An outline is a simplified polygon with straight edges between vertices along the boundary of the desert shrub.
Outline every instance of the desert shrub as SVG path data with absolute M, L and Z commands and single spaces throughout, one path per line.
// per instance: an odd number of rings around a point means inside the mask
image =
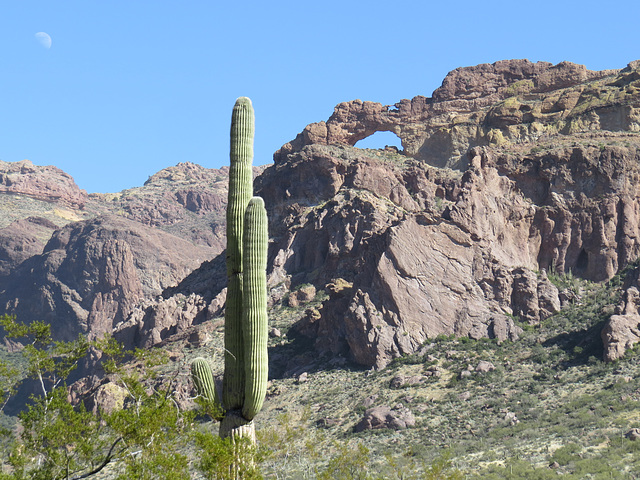
M 352 446 L 347 444 L 334 443 L 337 452 L 329 461 L 326 467 L 317 472 L 317 480 L 332 480 L 336 479 L 353 480 L 369 480 L 374 478 L 369 471 L 371 462 L 369 449 L 361 443 Z
M 199 450 L 199 458 L 198 467 L 208 480 L 234 480 L 238 478 L 249 480 L 257 480 L 263 478 L 256 464 L 264 458 L 256 446 L 251 444 L 248 439 L 237 439 L 234 444 L 229 438 L 223 440 L 216 434 L 201 432 L 197 432 L 195 437 L 197 446 Z
M 557 479 L 558 475 L 555 471 L 548 468 L 537 468 L 525 461 L 520 459 L 508 459 L 504 465 L 492 465 L 485 470 L 481 474 L 473 475 L 471 478 L 491 480 L 516 479 L 531 480 L 544 480 Z
M 582 450 L 581 446 L 575 443 L 570 443 L 566 445 L 557 449 L 552 455 L 551 460 L 556 462 L 560 465 L 567 465 L 571 462 L 579 458 L 578 453 Z

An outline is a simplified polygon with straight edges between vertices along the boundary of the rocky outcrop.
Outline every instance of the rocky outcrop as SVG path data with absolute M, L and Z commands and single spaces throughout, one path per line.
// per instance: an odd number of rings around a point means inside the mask
M 132 188 L 116 194 L 91 194 L 87 208 L 95 212 L 115 214 L 151 227 L 157 228 L 200 245 L 212 247 L 219 253 L 225 248 L 225 216 L 227 200 L 228 168 L 210 169 L 188 162 L 183 162 L 175 166 L 164 169 L 151 176 L 142 187 Z M 265 167 L 254 167 L 254 175 L 260 174 Z
M 366 410 L 362 420 L 355 426 L 355 432 L 361 432 L 366 430 L 383 429 L 403 430 L 409 427 L 415 426 L 415 417 L 409 409 L 400 405 L 398 405 L 393 408 L 386 406 L 379 406 L 370 408 Z
M 50 221 L 41 217 L 29 217 L 25 219 L 17 220 L 4 228 L 0 229 L 0 276 L 5 276 L 10 274 L 15 267 L 25 260 L 35 255 L 42 253 L 43 249 L 51 235 L 58 227 Z
M 625 282 L 621 303 L 617 306 L 614 314 L 610 316 L 601 333 L 604 349 L 604 360 L 609 362 L 621 359 L 627 351 L 640 341 L 640 291 L 639 289 L 640 269 L 635 268 L 628 276 Z
M 258 184 L 276 214 L 272 223 L 274 240 L 272 284 L 288 280 L 293 286 L 310 281 L 330 295 L 321 309 L 307 315 L 294 329 L 314 339 L 318 350 L 346 354 L 363 365 L 382 367 L 395 357 L 413 352 L 429 338 L 442 334 L 515 340 L 519 330 L 511 318 L 514 313 L 533 323 L 559 309 L 558 292 L 542 274 L 539 279 L 532 271 L 538 267 L 534 242 L 528 243 L 535 209 L 517 194 L 512 183 L 493 168 L 482 167 L 480 158 L 474 159 L 477 168 L 462 175 L 413 162 L 368 158 L 360 151 L 346 147 L 313 146 L 291 156 L 290 163 L 272 168 L 279 182 L 270 182 L 270 171 L 265 172 Z M 302 207 L 311 197 L 318 207 Z M 521 222 L 513 222 L 514 210 L 520 212 Z M 321 160 L 316 163 L 308 159 L 317 153 Z
M 115 214 L 151 227 L 155 227 L 198 244 L 213 247 L 219 252 L 224 249 L 224 213 L 226 208 L 227 196 L 228 168 L 210 169 L 189 162 L 185 162 L 162 170 L 151 176 L 143 186 L 126 190 L 117 194 L 91 194 L 88 206 L 91 210 L 101 213 Z
M 70 175 L 53 166 L 35 166 L 29 159 L 13 163 L 0 161 L 0 194 L 22 195 L 49 202 L 62 204 L 74 208 L 83 208 L 88 198 L 86 191 L 79 189 Z
M 393 163 L 384 158 L 361 160 L 363 152 L 347 147 L 310 146 L 290 157 L 289 163 L 272 167 L 281 180 L 275 189 L 267 171 L 259 182 L 278 216 L 274 217 L 273 283 L 289 278 L 292 286 L 309 281 L 326 291 L 337 276 L 352 286 L 333 294 L 317 314 L 304 318 L 299 328 L 315 339 L 318 349 L 349 354 L 360 364 L 382 366 L 395 356 L 415 351 L 421 343 L 438 334 L 455 334 L 478 338 L 486 335 L 501 340 L 518 338 L 512 315 L 533 324 L 561 309 L 557 289 L 547 280 L 544 270 L 570 271 L 589 280 L 606 280 L 640 254 L 637 214 L 640 204 L 637 179 L 640 154 L 637 138 L 624 134 L 605 137 L 571 136 L 573 145 L 538 143 L 513 149 L 471 149 L 468 169 L 461 175 L 408 161 Z M 363 163 L 369 166 L 366 180 L 361 179 Z M 304 207 L 307 198 L 314 198 L 316 207 Z M 307 161 L 317 151 L 320 162 Z M 308 184 L 319 186 L 308 195 Z M 593 145 L 606 137 L 608 144 Z M 287 166 L 292 180 L 287 182 Z
M 115 326 L 114 336 L 130 349 L 135 347 L 142 348 L 148 348 L 159 344 L 164 340 L 172 336 L 187 333 L 192 325 L 201 323 L 207 320 L 211 320 L 219 311 L 220 305 L 215 309 L 215 302 L 208 303 L 206 297 L 192 293 L 187 296 L 183 294 L 172 295 L 167 298 L 158 297 L 155 301 L 140 305 L 132 311 L 125 321 Z
M 0 293 L 0 313 L 16 314 L 20 320 L 40 319 L 53 325 L 53 331 L 58 339 L 70 340 L 81 333 L 95 339 L 111 332 L 116 324 L 125 321 L 139 303 L 158 295 L 166 288 L 175 284 L 214 253 L 211 248 L 197 247 L 182 239 L 119 217 L 101 216 L 93 220 L 73 223 L 55 232 L 42 253 L 26 260 L 12 273 L 11 279 Z
M 264 196 L 272 214 L 271 284 L 295 286 L 308 282 L 330 296 L 321 306 L 307 309 L 293 331 L 312 338 L 319 352 L 347 355 L 360 364 L 381 368 L 398 355 L 415 352 L 426 340 L 440 334 L 515 340 L 519 330 L 513 318 L 533 324 L 561 309 L 559 291 L 546 277 L 545 270 L 568 271 L 590 280 L 605 281 L 640 254 L 638 173 L 640 162 L 639 116 L 640 80 L 637 61 L 620 71 L 590 72 L 583 67 L 566 63 L 555 65 L 515 61 L 460 69 L 450 74 L 432 98 L 419 97 L 398 103 L 394 109 L 359 101 L 338 105 L 329 121 L 311 125 L 275 155 L 276 163 L 257 180 L 258 193 Z M 403 139 L 403 152 L 360 150 L 350 146 L 377 130 L 392 130 Z
M 637 81 L 633 74 L 638 66 L 635 61 L 622 71 L 614 70 L 595 72 L 587 70 L 584 66 L 565 62 L 555 65 L 545 62 L 532 63 L 527 60 L 509 60 L 456 69 L 447 75 L 441 87 L 434 92 L 432 97 L 417 96 L 410 100 L 403 100 L 392 106 L 357 100 L 336 105 L 333 115 L 325 122 L 310 124 L 291 142 L 284 145 L 274 156 L 276 163 L 281 163 L 291 153 L 302 150 L 307 145 L 327 145 L 338 144 L 351 146 L 378 131 L 391 131 L 401 139 L 405 154 L 435 166 L 465 167 L 467 149 L 476 146 L 498 144 L 508 141 L 534 140 L 546 132 L 577 132 L 585 127 L 598 129 L 631 130 L 638 127 L 638 96 L 625 87 Z M 612 102 L 625 104 L 616 117 L 611 110 Z

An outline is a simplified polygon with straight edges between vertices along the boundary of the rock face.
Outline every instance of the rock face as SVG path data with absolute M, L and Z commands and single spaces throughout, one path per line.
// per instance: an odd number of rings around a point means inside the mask
M 601 336 L 604 347 L 604 360 L 609 362 L 618 360 L 624 356 L 626 351 L 640 341 L 640 313 L 638 310 L 640 306 L 640 269 L 635 268 L 627 278 L 625 288 L 620 305 L 616 308 L 616 312 L 610 317 L 602 331 Z
M 308 310 L 293 330 L 314 339 L 318 352 L 347 355 L 362 365 L 384 367 L 393 357 L 414 352 L 428 339 L 440 334 L 515 340 L 519 334 L 513 318 L 534 324 L 560 309 L 559 291 L 547 279 L 545 270 L 568 271 L 591 280 L 606 280 L 640 254 L 638 173 L 640 161 L 640 75 L 637 61 L 620 71 L 590 72 L 578 65 L 512 61 L 455 70 L 431 98 L 418 97 L 400 102 L 393 108 L 360 100 L 338 105 L 330 120 L 311 125 L 274 155 L 276 163 L 257 179 L 258 192 L 264 197 L 271 213 L 271 285 L 310 283 L 330 296 L 319 308 Z M 404 150 L 400 155 L 388 150 L 360 150 L 352 146 L 359 140 L 378 130 L 392 130 L 402 139 Z
M 88 198 L 86 191 L 79 189 L 71 176 L 53 166 L 36 167 L 28 159 L 19 162 L 11 163 L 0 161 L 0 194 L 23 195 L 44 201 L 57 203 L 74 208 L 83 208 Z
M 94 338 L 110 333 L 117 324 L 124 321 L 141 302 L 161 293 L 164 289 L 177 283 L 205 260 L 214 254 L 211 248 L 195 246 L 189 242 L 120 217 L 105 215 L 91 220 L 73 223 L 55 232 L 40 255 L 36 255 L 21 263 L 12 273 L 11 280 L 0 294 L 0 304 L 3 312 L 16 315 L 20 319 L 38 318 L 51 324 L 58 339 L 70 340 L 82 333 Z
M 58 228 L 57 225 L 48 220 L 41 217 L 29 217 L 25 219 L 17 220 L 6 227 L 0 229 L 0 276 L 5 276 L 10 274 L 15 267 L 25 260 L 34 255 L 42 253 L 44 247 L 48 239 L 54 231 Z
M 165 299 L 160 296 L 165 289 L 177 285 L 204 261 L 216 257 L 224 247 L 224 222 L 228 169 L 213 170 L 187 163 L 165 169 L 152 176 L 144 186 L 115 194 L 87 194 L 76 186 L 70 176 L 54 167 L 38 167 L 27 161 L 13 163 L 0 162 L 0 302 L 0 313 L 16 314 L 21 321 L 44 320 L 52 323 L 57 339 L 70 339 L 81 333 L 96 337 L 111 332 L 116 325 L 119 339 L 129 347 L 152 345 L 202 319 L 209 318 L 204 314 L 211 305 L 217 311 L 221 307 L 219 298 L 210 305 L 212 298 L 193 295 Z

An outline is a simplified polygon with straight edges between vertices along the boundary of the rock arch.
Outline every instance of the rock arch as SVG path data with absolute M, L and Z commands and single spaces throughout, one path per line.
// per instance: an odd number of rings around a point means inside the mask
M 380 149 L 384 149 L 388 147 L 394 147 L 398 149 L 398 151 L 402 151 L 402 140 L 393 131 L 384 131 L 377 131 L 370 135 L 356 142 L 355 147 L 359 148 Z

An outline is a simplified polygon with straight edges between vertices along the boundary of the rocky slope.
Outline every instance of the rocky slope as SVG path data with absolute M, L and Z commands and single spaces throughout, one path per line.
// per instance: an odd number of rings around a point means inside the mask
M 556 65 L 517 60 L 457 69 L 449 74 L 430 98 L 421 96 L 390 106 L 356 100 L 338 105 L 328 121 L 312 124 L 274 155 L 275 164 L 257 173 L 256 192 L 265 198 L 270 217 L 271 237 L 269 271 L 272 306 L 295 304 L 299 288 L 312 284 L 319 300 L 297 318 L 289 334 L 311 338 L 319 354 L 342 355 L 368 367 L 384 367 L 395 357 L 417 351 L 425 341 L 441 334 L 515 341 L 521 331 L 516 321 L 536 324 L 572 300 L 549 281 L 547 273 L 569 272 L 593 281 L 607 280 L 640 254 L 638 171 L 640 156 L 640 62 L 632 62 L 626 69 L 597 72 L 566 62 Z M 44 318 L 62 326 L 65 338 L 80 332 L 95 335 L 114 329 L 127 346 L 151 346 L 221 313 L 224 295 L 222 214 L 226 201 L 226 170 L 211 170 L 185 163 L 156 174 L 142 187 L 115 194 L 87 196 L 60 172 L 23 163 L 3 164 L 1 205 L 29 204 L 0 235 L 0 301 L 3 310 L 26 318 Z M 377 131 L 392 131 L 402 139 L 403 151 L 357 149 L 354 144 Z M 619 342 L 614 331 L 603 337 L 612 360 Z M 42 178 L 56 179 L 39 194 L 32 193 Z M 633 308 L 621 308 L 621 314 L 635 315 Z
M 134 311 L 160 295 L 164 289 L 176 284 L 204 261 L 213 258 L 222 251 L 224 240 L 224 212 L 226 200 L 227 169 L 211 170 L 187 162 L 161 171 L 149 178 L 144 186 L 113 194 L 88 194 L 76 186 L 70 176 L 54 167 L 38 167 L 27 161 L 0 164 L 0 208 L 2 221 L 0 231 L 0 304 L 2 313 L 16 314 L 22 320 L 40 319 L 52 323 L 59 339 L 71 339 L 80 333 L 95 337 L 112 332 L 114 326 L 128 319 Z M 131 346 L 135 340 L 127 339 Z
M 7 310 L 23 319 L 36 318 L 55 325 L 59 338 L 69 340 L 81 333 L 96 338 L 112 332 L 114 326 L 128 318 L 134 307 L 145 300 L 159 294 L 163 289 L 176 283 L 214 253 L 211 248 L 194 245 L 190 242 L 166 233 L 123 218 L 109 215 L 103 215 L 90 220 L 71 223 L 55 232 L 41 254 L 32 256 L 14 269 L 0 296 L 0 300 Z

